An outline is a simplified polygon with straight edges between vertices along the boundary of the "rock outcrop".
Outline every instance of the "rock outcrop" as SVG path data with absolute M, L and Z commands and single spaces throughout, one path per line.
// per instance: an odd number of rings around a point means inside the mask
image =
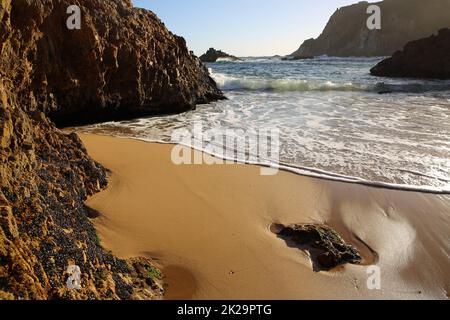
M 273 232 L 277 234 L 281 238 L 291 243 L 301 249 L 309 252 L 316 271 L 326 270 L 330 270 L 344 264 L 361 264 L 362 258 L 356 249 L 346 243 L 337 232 L 327 226 L 321 225 L 295 225 L 285 226 L 278 224 L 274 224 L 271 228 Z
M 390 58 L 384 60 L 371 69 L 371 74 L 376 76 L 395 77 L 410 77 L 436 79 L 450 79 L 450 29 L 441 29 L 438 34 L 433 36 L 408 43 L 402 51 L 398 51 Z
M 321 35 L 316 39 L 306 40 L 292 56 L 307 55 L 318 56 L 322 55 L 346 57 L 351 56 L 391 56 L 394 52 L 403 48 L 407 42 L 429 36 L 441 29 L 450 26 L 450 0 L 386 0 L 375 4 L 381 8 L 381 30 L 368 30 L 367 25 L 368 14 L 367 9 L 370 4 L 365 1 L 338 9 L 332 16 Z
M 219 50 L 215 50 L 214 48 L 210 48 L 206 53 L 199 57 L 202 62 L 208 63 L 212 63 L 215 62 L 220 59 L 227 59 L 233 61 L 238 61 L 242 60 L 236 57 Z
M 153 13 L 139 9 L 133 9 L 130 0 L 0 0 L 0 260 L 0 299 L 144 299 L 159 298 L 163 290 L 159 278 L 150 275 L 159 274 L 149 259 L 121 260 L 103 249 L 90 219 L 92 211 L 83 204 L 86 198 L 107 186 L 107 170 L 91 159 L 77 135 L 62 133 L 50 119 L 67 124 L 118 117 L 128 117 L 147 114 L 178 112 L 195 108 L 195 103 L 223 97 L 200 61 L 188 52 L 183 39 L 170 33 Z M 70 31 L 66 28 L 67 8 L 74 4 L 80 5 L 82 14 L 81 30 Z M 66 285 L 69 265 L 80 266 L 82 290 L 70 290 Z
M 33 68 L 31 75 L 31 93 L 43 112 L 50 116 L 53 121 L 62 126 L 159 114 L 177 113 L 194 109 L 197 103 L 204 103 L 223 97 L 200 60 L 189 52 L 184 39 L 169 32 L 156 15 L 149 11 L 132 7 L 129 0 L 108 0 L 46 1 L 42 0 L 32 1 L 19 0 L 14 2 L 10 20 L 13 29 L 20 29 L 23 37 L 35 37 L 29 47 L 22 49 L 28 53 L 27 61 Z M 81 29 L 69 30 L 66 26 L 68 5 L 78 4 L 81 9 Z M 23 94 L 27 95 L 29 88 Z

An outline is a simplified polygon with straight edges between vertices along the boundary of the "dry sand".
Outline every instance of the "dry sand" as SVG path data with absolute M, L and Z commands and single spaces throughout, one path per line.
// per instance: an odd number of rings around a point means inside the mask
M 387 190 L 323 180 L 281 172 L 277 176 L 262 177 L 258 166 L 240 165 L 208 165 L 178 166 L 171 163 L 170 155 L 172 146 L 94 135 L 80 135 L 92 156 L 112 171 L 109 188 L 90 199 L 87 204 L 103 214 L 96 222 L 103 245 L 120 257 L 147 256 L 158 259 L 168 282 L 167 299 L 440 299 L 447 299 L 450 286 L 449 240 L 450 196 Z M 289 247 L 268 229 L 273 222 L 286 223 L 325 223 L 337 230 L 347 241 L 357 247 L 364 255 L 366 264 L 374 263 L 381 268 L 381 290 L 368 290 L 367 285 L 367 266 L 346 265 L 330 272 L 313 272 L 310 260 L 302 251 Z

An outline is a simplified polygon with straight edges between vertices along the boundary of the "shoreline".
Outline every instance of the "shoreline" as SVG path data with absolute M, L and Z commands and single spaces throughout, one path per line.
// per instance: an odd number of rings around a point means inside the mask
M 87 204 L 103 215 L 94 221 L 104 246 L 120 257 L 148 256 L 160 262 L 168 284 L 167 299 L 427 299 L 447 299 L 449 290 L 447 274 L 449 246 L 446 240 L 449 222 L 450 196 L 384 189 L 309 177 L 281 171 L 276 176 L 266 177 L 259 176 L 258 166 L 240 164 L 212 166 L 203 165 L 175 166 L 170 162 L 170 145 L 145 142 L 136 140 L 95 135 L 79 134 L 92 157 L 112 171 L 110 187 L 88 200 Z M 268 230 L 272 223 L 321 223 L 329 225 L 341 234 L 346 241 L 359 249 L 364 256 L 375 259 L 383 272 L 381 290 L 366 289 L 367 266 L 346 265 L 329 272 L 313 273 L 310 260 L 302 251 L 289 247 Z
M 204 150 L 185 144 L 180 144 L 185 147 L 206 155 L 209 157 L 216 158 L 223 161 L 234 161 L 233 165 L 243 165 L 256 166 L 266 168 L 274 168 L 280 171 L 310 178 L 343 183 L 348 184 L 354 184 L 369 187 L 388 190 L 409 192 L 418 193 L 438 195 L 450 195 L 450 189 L 444 189 L 432 187 L 425 187 L 413 185 L 388 183 L 390 182 L 371 181 L 353 176 L 348 176 L 319 169 L 314 168 L 291 165 L 283 163 L 274 166 L 266 163 L 246 161 L 241 161 L 205 152 Z M 138 141 L 150 144 L 156 144 L 174 146 L 175 144 L 171 142 L 158 141 L 154 140 L 148 140 L 143 138 L 120 136 L 114 136 L 106 134 L 78 131 L 73 128 L 67 128 L 66 130 L 74 131 L 81 135 L 93 135 L 105 137 L 111 137 L 119 139 Z M 447 180 L 439 179 L 440 180 L 448 182 Z

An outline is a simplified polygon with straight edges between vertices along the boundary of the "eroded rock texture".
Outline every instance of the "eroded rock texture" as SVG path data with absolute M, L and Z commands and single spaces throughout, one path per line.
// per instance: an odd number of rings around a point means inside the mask
M 80 299 L 105 299 L 158 298 L 162 291 L 158 278 L 149 278 L 147 270 L 154 267 L 145 259 L 126 261 L 119 259 L 102 249 L 95 231 L 88 217 L 89 211 L 84 205 L 84 199 L 107 186 L 106 169 L 90 158 L 76 134 L 67 135 L 57 129 L 47 116 L 61 123 L 76 123 L 116 117 L 130 117 L 143 114 L 179 112 L 193 108 L 196 103 L 222 97 L 198 59 L 188 52 L 183 39 L 170 33 L 153 13 L 133 8 L 129 0 L 0 0 L 0 267 L 0 299 L 46 299 L 57 298 Z M 82 29 L 69 32 L 66 27 L 66 7 L 77 3 L 82 9 Z M 82 291 L 66 289 L 67 267 L 74 264 L 81 268 Z
M 409 77 L 439 79 L 450 79 L 450 29 L 442 29 L 436 35 L 408 43 L 402 51 L 398 51 L 390 58 L 385 59 L 371 69 L 371 74 L 376 76 L 397 77 Z

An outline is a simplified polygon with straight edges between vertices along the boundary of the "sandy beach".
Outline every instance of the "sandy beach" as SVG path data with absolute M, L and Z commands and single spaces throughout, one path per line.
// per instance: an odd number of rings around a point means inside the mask
M 122 258 L 145 256 L 155 259 L 160 265 L 168 285 L 166 299 L 443 299 L 448 299 L 450 284 L 449 242 L 448 235 L 450 217 L 450 196 L 389 190 L 323 180 L 282 172 L 274 176 L 262 177 L 258 166 L 242 165 L 188 165 L 175 166 L 170 157 L 172 146 L 103 136 L 80 134 L 81 138 L 93 158 L 111 170 L 109 188 L 89 199 L 87 204 L 103 214 L 94 221 L 104 247 Z M 326 224 L 338 231 L 341 236 L 360 251 L 364 258 L 363 265 L 346 265 L 330 272 L 314 272 L 309 257 L 297 248 L 290 248 L 270 230 L 271 223 L 315 223 Z M 381 290 L 368 290 L 367 285 L 367 268 L 370 264 L 381 267 Z

